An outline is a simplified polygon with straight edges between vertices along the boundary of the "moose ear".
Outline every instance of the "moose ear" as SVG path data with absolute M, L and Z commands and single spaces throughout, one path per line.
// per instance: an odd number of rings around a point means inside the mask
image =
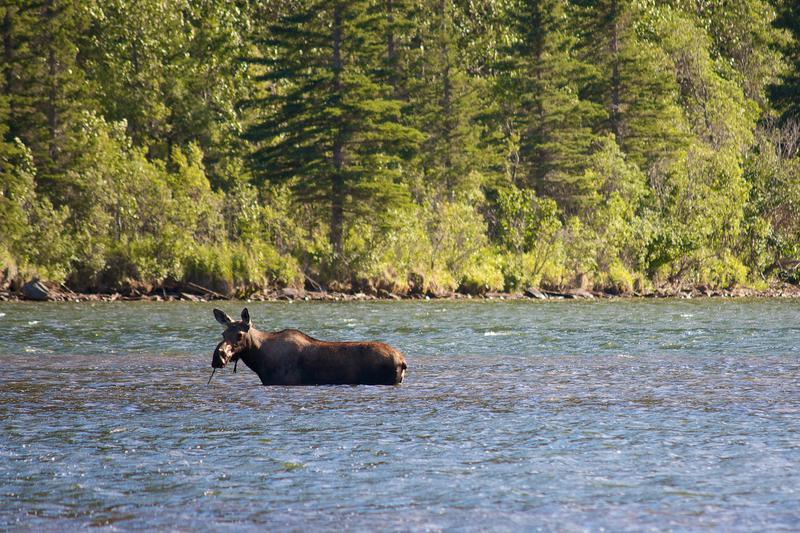
M 244 308 L 241 313 L 241 317 L 243 324 L 249 328 L 252 325 L 251 320 L 248 309 Z
M 215 308 L 213 311 L 215 319 L 221 324 L 227 326 L 234 321 L 227 314 L 220 310 Z

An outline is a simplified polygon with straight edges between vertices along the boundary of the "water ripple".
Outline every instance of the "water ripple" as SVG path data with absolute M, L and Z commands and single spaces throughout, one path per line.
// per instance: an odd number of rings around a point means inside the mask
M 0 529 L 43 531 L 103 527 L 108 529 L 333 530 L 457 530 L 461 531 L 702 529 L 724 531 L 795 530 L 800 523 L 800 352 L 799 304 L 783 302 L 705 302 L 605 302 L 576 305 L 526 302 L 317 305 L 254 304 L 249 308 L 256 324 L 270 330 L 294 326 L 325 338 L 378 338 L 399 346 L 409 357 L 410 371 L 402 387 L 261 387 L 251 371 L 223 372 L 207 387 L 211 351 L 220 333 L 208 304 L 3 304 L 0 359 Z

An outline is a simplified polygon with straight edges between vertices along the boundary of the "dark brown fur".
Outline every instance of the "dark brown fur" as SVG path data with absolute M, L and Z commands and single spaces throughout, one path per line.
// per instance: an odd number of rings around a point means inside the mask
M 272 333 L 258 331 L 252 326 L 247 308 L 242 311 L 242 321 L 234 321 L 223 312 L 215 309 L 214 314 L 218 321 L 227 326 L 222 341 L 215 350 L 212 360 L 212 368 L 222 368 L 231 361 L 240 360 L 258 375 L 264 385 L 378 384 L 394 385 L 402 382 L 407 365 L 403 354 L 386 344 L 378 342 L 330 342 L 317 340 L 297 330 L 289 329 Z

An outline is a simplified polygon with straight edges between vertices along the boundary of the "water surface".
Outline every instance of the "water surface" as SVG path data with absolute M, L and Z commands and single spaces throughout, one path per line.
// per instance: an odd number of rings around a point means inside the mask
M 293 303 L 247 304 L 257 328 L 271 330 L 295 326 L 318 338 L 343 340 L 380 339 L 405 352 L 410 368 L 402 387 L 261 387 L 257 376 L 242 366 L 236 375 L 227 368 L 208 385 L 211 354 L 221 331 L 206 303 L 0 304 L 0 530 L 77 530 L 92 526 L 110 529 L 259 531 L 270 530 L 562 531 L 691 530 L 748 531 L 800 529 L 800 301 L 706 301 Z M 240 304 L 226 303 L 220 307 L 238 315 Z

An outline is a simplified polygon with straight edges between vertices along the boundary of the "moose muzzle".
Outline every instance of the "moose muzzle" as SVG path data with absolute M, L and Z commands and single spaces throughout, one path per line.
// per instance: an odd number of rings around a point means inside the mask
M 214 368 L 223 368 L 228 364 L 233 356 L 233 349 L 231 345 L 224 341 L 218 344 L 213 354 L 211 366 Z

